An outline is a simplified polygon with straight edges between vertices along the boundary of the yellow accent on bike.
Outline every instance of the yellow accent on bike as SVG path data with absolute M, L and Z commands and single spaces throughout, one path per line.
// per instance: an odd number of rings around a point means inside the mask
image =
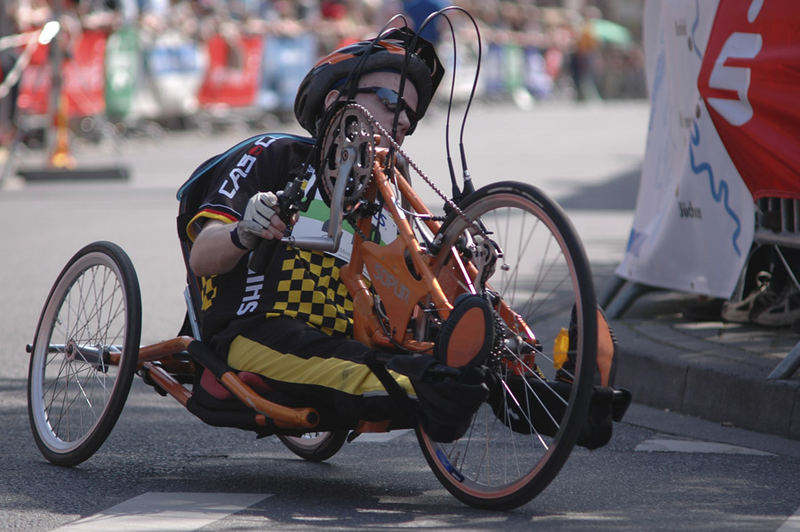
M 555 370 L 560 370 L 567 361 L 567 355 L 569 348 L 569 337 L 567 329 L 561 328 L 554 341 L 553 352 L 553 361 Z

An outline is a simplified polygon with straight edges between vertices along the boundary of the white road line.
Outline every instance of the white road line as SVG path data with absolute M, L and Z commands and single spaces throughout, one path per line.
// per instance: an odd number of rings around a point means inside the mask
M 167 493 L 149 492 L 119 504 L 92 516 L 87 517 L 56 529 L 58 532 L 75 531 L 79 532 L 112 530 L 121 532 L 167 530 L 174 531 L 188 531 L 195 530 L 255 504 L 270 496 L 270 494 L 222 493 Z
M 693 453 L 722 454 L 736 454 L 760 456 L 775 456 L 774 454 L 758 450 L 728 444 L 713 442 L 690 440 L 662 439 L 651 439 L 638 444 L 634 450 L 641 452 L 670 452 Z
M 796 512 L 786 520 L 780 528 L 775 532 L 793 532 L 800 531 L 800 508 L 798 508 Z
M 354 443 L 360 442 L 365 443 L 381 443 L 390 441 L 402 436 L 412 431 L 414 429 L 400 429 L 389 432 L 364 433 L 364 434 L 358 436 L 353 442 Z

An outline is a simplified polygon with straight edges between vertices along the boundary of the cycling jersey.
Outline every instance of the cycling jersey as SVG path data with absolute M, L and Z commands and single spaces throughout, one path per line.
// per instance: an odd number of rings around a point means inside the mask
M 265 272 L 255 272 L 248 269 L 249 254 L 244 255 L 230 272 L 201 278 L 200 318 L 203 337 L 234 369 L 259 373 L 267 379 L 273 389 L 314 406 L 332 419 L 349 420 L 381 418 L 396 406 L 387 396 L 380 382 L 365 364 L 369 348 L 352 340 L 353 302 L 339 274 L 341 268 L 350 258 L 353 228 L 345 222 L 339 248 L 331 253 L 298 249 L 281 242 Z M 306 191 L 314 188 L 314 171 L 306 171 L 313 145 L 310 139 L 280 135 L 263 135 L 250 138 L 200 166 L 179 193 L 179 198 L 190 185 L 205 187 L 198 210 L 187 224 L 186 233 L 193 241 L 208 219 L 231 223 L 241 220 L 250 197 L 261 191 L 281 191 L 292 178 L 302 176 L 307 181 Z M 298 237 L 323 235 L 331 211 L 317 194 L 291 231 Z M 396 226 L 383 212 L 374 216 L 373 230 L 380 242 L 391 241 L 397 234 Z M 391 372 L 400 387 L 413 397 L 415 392 L 407 377 Z M 393 414 L 396 423 L 409 423 L 404 411 Z
M 280 243 L 266 272 L 253 272 L 248 269 L 249 254 L 245 255 L 229 273 L 202 277 L 200 315 L 204 336 L 210 337 L 235 319 L 258 315 L 269 317 L 284 316 L 299 319 L 329 334 L 351 335 L 353 303 L 345 286 L 339 279 L 339 270 L 344 263 L 343 259 L 317 251 L 300 250 Z M 201 167 L 209 186 L 198 212 L 188 224 L 187 233 L 193 240 L 205 221 L 212 219 L 230 223 L 241 220 L 249 198 L 259 191 L 281 191 L 292 178 L 305 174 L 313 184 L 313 172 L 307 174 L 305 170 L 313 140 L 299 137 L 263 135 L 250 138 Z

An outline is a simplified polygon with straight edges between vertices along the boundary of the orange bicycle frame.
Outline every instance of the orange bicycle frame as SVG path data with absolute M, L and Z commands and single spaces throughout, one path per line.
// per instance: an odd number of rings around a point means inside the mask
M 442 319 L 446 319 L 453 307 L 435 277 L 407 218 L 402 214 L 397 205 L 392 183 L 397 184 L 402 191 L 402 196 L 407 199 L 415 210 L 424 209 L 422 202 L 411 189 L 404 177 L 395 168 L 391 181 L 383 169 L 388 150 L 379 149 L 373 164 L 373 177 L 367 194 L 374 198 L 377 193 L 384 200 L 384 204 L 398 229 L 398 235 L 389 245 L 383 246 L 366 240 L 362 237 L 371 231 L 371 218 L 362 219 L 354 237 L 350 263 L 341 269 L 341 277 L 351 294 L 354 304 L 354 338 L 369 346 L 387 348 L 398 347 L 417 352 L 427 352 L 433 349 L 433 342 L 418 342 L 411 337 L 408 324 L 420 300 L 427 296 Z M 376 313 L 376 303 L 363 275 L 365 266 L 369 276 L 372 287 L 377 294 L 385 312 L 385 323 Z M 420 214 L 431 214 L 425 209 Z
M 431 352 L 433 342 L 421 342 L 413 339 L 408 324 L 420 302 L 427 297 L 442 320 L 446 320 L 453 308 L 451 298 L 463 290 L 459 288 L 465 280 L 470 286 L 477 275 L 477 269 L 470 263 L 464 263 L 456 252 L 451 255 L 451 262 L 435 276 L 431 267 L 432 258 L 422 250 L 409 221 L 398 207 L 392 185 L 396 185 L 402 199 L 406 201 L 414 212 L 423 215 L 427 225 L 433 234 L 439 233 L 440 224 L 432 219 L 432 214 L 399 171 L 394 169 L 391 181 L 384 171 L 387 150 L 378 150 L 373 166 L 373 179 L 368 194 L 379 194 L 398 228 L 398 237 L 388 245 L 384 246 L 365 240 L 362 235 L 367 235 L 371 229 L 371 219 L 362 219 L 355 235 L 350 263 L 342 269 L 341 276 L 353 297 L 355 339 L 373 347 L 399 347 L 415 352 Z M 497 306 L 497 311 L 511 329 L 533 341 L 535 336 L 522 318 L 501 300 Z M 386 316 L 384 324 L 376 311 L 376 304 L 362 273 L 365 266 L 368 271 L 373 289 L 378 295 Z

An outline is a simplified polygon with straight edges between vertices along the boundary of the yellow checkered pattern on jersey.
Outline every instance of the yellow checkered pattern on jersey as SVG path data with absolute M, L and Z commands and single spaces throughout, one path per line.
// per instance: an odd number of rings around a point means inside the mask
M 328 334 L 338 333 L 352 336 L 353 314 L 353 302 L 346 287 L 340 278 L 338 260 L 320 251 L 295 250 L 294 257 L 283 260 L 281 271 L 281 277 L 278 283 L 272 311 L 267 313 L 267 317 L 285 316 L 300 319 Z

